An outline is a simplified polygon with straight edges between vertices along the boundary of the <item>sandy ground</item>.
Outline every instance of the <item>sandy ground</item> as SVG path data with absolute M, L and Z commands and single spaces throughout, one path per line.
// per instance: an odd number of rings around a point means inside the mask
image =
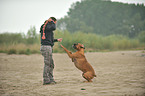
M 119 51 L 115 52 L 103 52 L 89 53 L 85 53 L 86 57 L 89 62 L 93 67 L 98 77 L 93 79 L 93 83 L 83 83 L 84 80 L 81 75 L 83 73 L 77 69 L 74 65 L 69 58 L 66 53 L 60 54 L 57 53 L 53 54 L 53 56 L 55 63 L 54 76 L 57 83 L 58 84 L 52 85 L 42 85 L 42 80 L 43 66 L 44 66 L 43 62 L 43 58 L 40 54 L 26 55 L 9 55 L 1 53 L 0 54 L 0 96 L 145 96 L 145 52 L 141 51 Z

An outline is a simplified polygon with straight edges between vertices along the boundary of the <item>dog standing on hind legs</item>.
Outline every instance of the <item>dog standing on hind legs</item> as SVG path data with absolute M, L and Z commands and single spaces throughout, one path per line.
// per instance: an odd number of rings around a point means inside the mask
M 84 53 L 84 49 L 86 49 L 83 47 L 85 46 L 79 43 L 76 44 L 75 45 L 74 43 L 73 48 L 77 50 L 76 52 L 72 54 L 72 52 L 67 50 L 62 44 L 61 47 L 66 51 L 68 55 L 72 60 L 73 63 L 74 61 L 75 66 L 84 73 L 82 75 L 83 77 L 84 78 L 88 81 L 85 82 L 92 82 L 92 80 L 95 76 L 96 77 L 93 67 L 89 64 L 85 57 Z

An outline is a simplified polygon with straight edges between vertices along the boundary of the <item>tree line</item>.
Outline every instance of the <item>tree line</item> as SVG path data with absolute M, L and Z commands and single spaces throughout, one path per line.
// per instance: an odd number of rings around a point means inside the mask
M 140 33 L 143 31 L 145 31 L 145 6 L 142 4 L 136 4 L 138 5 L 132 4 L 126 4 L 117 2 L 113 2 L 109 0 L 81 0 L 81 2 L 77 2 L 72 4 L 71 7 L 67 13 L 67 16 L 66 16 L 58 21 L 58 25 L 57 25 L 60 30 L 67 30 L 71 32 L 72 33 L 79 31 L 81 31 L 85 33 L 93 33 L 105 36 L 116 34 L 127 36 L 130 38 L 135 38 Z

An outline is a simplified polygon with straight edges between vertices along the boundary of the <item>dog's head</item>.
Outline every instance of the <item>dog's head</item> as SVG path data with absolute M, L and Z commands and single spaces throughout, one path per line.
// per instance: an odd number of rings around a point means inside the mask
M 75 43 L 72 47 L 77 50 L 80 51 L 78 50 L 85 49 L 84 45 L 79 43 Z

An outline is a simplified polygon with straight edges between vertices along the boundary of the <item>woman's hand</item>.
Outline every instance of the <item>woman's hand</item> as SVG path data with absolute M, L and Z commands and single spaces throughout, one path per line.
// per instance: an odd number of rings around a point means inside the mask
M 62 38 L 60 38 L 56 40 L 59 42 L 62 42 Z

